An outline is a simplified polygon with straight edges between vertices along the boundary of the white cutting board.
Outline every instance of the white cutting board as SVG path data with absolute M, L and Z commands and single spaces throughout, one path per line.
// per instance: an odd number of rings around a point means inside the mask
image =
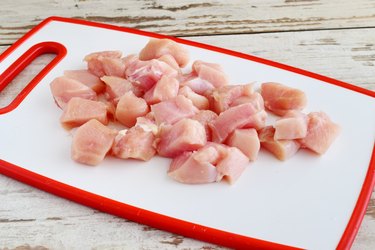
M 7 69 L 15 60 L 33 45 L 45 41 L 54 41 L 66 46 L 67 55 L 46 75 L 17 108 L 0 116 L 0 159 L 41 175 L 97 195 L 174 218 L 239 235 L 292 246 L 311 249 L 331 249 L 337 246 L 346 228 L 354 209 L 368 171 L 375 138 L 375 98 L 370 96 L 312 78 L 264 64 L 188 45 L 184 45 L 190 52 L 192 61 L 197 59 L 220 63 L 230 77 L 232 83 L 246 83 L 256 81 L 256 86 L 265 81 L 277 81 L 305 91 L 309 101 L 305 111 L 323 111 L 342 127 L 341 134 L 325 155 L 320 157 L 303 150 L 286 162 L 280 162 L 265 151 L 261 151 L 257 161 L 250 164 L 239 180 L 233 186 L 224 182 L 204 185 L 186 185 L 178 183 L 169 178 L 166 173 L 171 160 L 157 157 L 146 163 L 130 160 L 107 158 L 99 166 L 90 167 L 76 163 L 70 159 L 71 134 L 59 125 L 61 111 L 55 104 L 48 84 L 56 77 L 62 75 L 64 70 L 86 68 L 82 58 L 91 52 L 105 50 L 121 50 L 125 55 L 139 52 L 148 41 L 150 37 L 118 30 L 114 30 L 57 18 L 52 18 L 29 37 L 0 63 L 0 73 Z M 170 231 L 179 231 L 172 224 Z

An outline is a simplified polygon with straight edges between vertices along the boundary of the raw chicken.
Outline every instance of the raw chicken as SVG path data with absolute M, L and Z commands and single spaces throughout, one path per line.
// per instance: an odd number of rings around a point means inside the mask
M 117 133 L 117 132 L 107 127 L 100 122 L 95 119 L 92 119 L 81 126 L 76 130 L 73 136 L 72 147 L 71 149 L 72 159 L 80 163 L 91 165 L 98 165 L 104 158 L 111 148 Z
M 103 103 L 96 101 L 88 100 L 77 97 L 73 97 L 68 103 L 64 110 L 64 111 L 60 119 L 61 124 L 68 129 L 79 126 L 83 124 L 92 119 L 95 119 L 104 124 L 108 124 L 107 111 L 107 106 Z
M 173 68 L 178 71 L 180 71 L 180 69 L 179 65 L 173 56 L 169 54 L 166 54 L 156 59 L 162 61 L 166 63 Z
M 51 83 L 50 86 L 51 91 L 56 103 L 60 108 L 64 109 L 64 108 L 71 98 L 76 97 L 80 97 L 86 99 L 92 100 L 96 100 L 97 98 L 96 92 L 82 83 L 76 80 L 69 78 L 65 76 L 55 78 Z
M 118 121 L 124 125 L 128 127 L 131 127 L 135 125 L 136 121 L 137 118 L 146 115 L 149 111 L 149 107 L 144 99 L 139 97 L 135 96 L 133 92 L 129 91 L 128 91 L 120 98 L 116 109 L 115 116 Z
M 183 86 L 187 86 L 190 88 L 196 93 L 201 95 L 205 95 L 206 93 L 211 91 L 215 88 L 214 85 L 209 82 L 198 77 L 195 73 L 190 73 L 192 74 L 185 75 L 181 80 L 180 86 L 185 87 Z
M 302 145 L 302 147 L 307 148 L 313 151 L 318 154 L 324 154 L 337 137 L 340 131 L 340 127 L 336 124 L 331 121 L 327 114 L 323 112 L 312 112 L 308 114 L 308 124 L 307 133 L 306 137 L 299 140 Z
M 161 123 L 168 124 L 173 124 L 175 123 L 183 118 L 187 118 L 191 117 L 196 114 L 199 110 L 193 105 L 192 101 L 181 95 L 179 95 L 172 99 L 155 104 L 151 106 L 151 111 L 153 112 L 155 119 L 157 125 L 163 124 Z
M 107 99 L 114 102 L 117 105 L 118 102 L 120 97 L 124 95 L 126 92 L 131 91 L 138 97 L 142 96 L 142 91 L 134 86 L 133 85 L 132 83 L 127 80 L 123 78 L 112 76 L 104 76 L 100 78 L 105 82 L 106 87 L 105 94 Z
M 269 82 L 261 84 L 261 94 L 264 100 L 264 104 L 267 109 L 271 111 L 277 115 L 284 115 L 287 111 L 292 110 L 302 110 L 306 106 L 307 102 L 307 98 L 304 92 L 300 90 L 286 86 L 282 84 L 278 83 Z
M 95 52 L 85 56 L 84 61 L 88 62 L 87 63 L 88 70 L 93 74 L 99 77 L 103 77 L 106 73 L 103 67 L 103 63 L 102 59 L 105 58 L 116 58 L 120 59 L 122 55 L 122 51 L 104 51 L 100 52 Z
M 189 87 L 187 86 L 183 86 L 185 87 L 180 88 L 178 92 L 179 95 L 182 95 L 191 100 L 195 107 L 196 107 L 201 110 L 205 110 L 209 109 L 209 103 L 208 99 L 204 96 L 196 93 Z
M 153 37 L 141 51 L 139 55 L 140 60 L 146 60 L 155 59 L 160 57 L 164 55 L 172 55 L 180 67 L 183 67 L 187 65 L 189 61 L 189 55 L 188 51 L 184 47 L 177 43 L 169 39 L 155 39 Z
M 257 157 L 258 153 L 260 149 L 260 143 L 256 129 L 251 128 L 249 129 L 236 129 L 229 137 L 226 142 L 227 145 L 240 149 L 242 153 L 246 155 L 251 161 L 255 161 Z
M 174 157 L 186 151 L 193 151 L 198 149 L 202 147 L 206 144 L 206 135 L 204 126 L 202 124 L 195 120 L 185 118 L 179 121 L 173 125 L 165 125 L 160 128 L 160 134 L 159 136 L 160 140 L 157 146 L 157 151 L 160 156 L 170 157 Z
M 138 126 L 142 128 L 143 130 L 148 132 L 148 131 L 153 133 L 156 137 L 157 134 L 158 136 L 159 128 L 156 124 L 154 120 L 150 119 L 146 114 L 146 116 L 138 117 L 136 120 L 136 124 L 133 126 Z
M 148 61 L 142 61 L 138 59 L 134 59 L 127 67 L 125 71 L 126 77 L 134 85 L 144 91 L 151 89 L 155 84 L 158 81 L 164 76 L 173 77 L 171 78 L 176 78 L 179 72 L 177 71 L 166 63 L 155 59 Z
M 173 160 L 168 171 L 168 175 L 175 180 L 182 183 L 193 184 L 201 184 L 205 183 L 218 182 L 224 177 L 232 184 L 238 179 L 245 169 L 249 161 L 247 157 L 236 148 L 226 146 L 221 144 L 212 143 L 208 143 L 202 148 L 193 152 L 185 152 L 173 159 Z
M 259 110 L 263 108 L 264 110 L 263 101 L 264 100 L 257 100 L 259 99 L 256 95 L 252 98 L 251 97 L 254 93 L 253 89 L 252 84 L 248 84 L 244 85 L 235 85 L 223 86 L 214 90 L 213 91 L 211 95 L 212 97 L 212 103 L 213 111 L 214 111 L 219 114 L 224 111 L 231 107 L 233 102 L 234 102 L 240 98 L 245 96 L 250 98 L 251 100 L 247 100 L 245 101 L 249 102 L 256 98 L 257 103 L 258 102 L 262 102 L 260 104 L 256 103 L 257 107 L 259 106 Z
M 211 141 L 212 139 L 212 134 L 211 130 L 209 126 L 218 116 L 216 113 L 210 110 L 200 110 L 198 113 L 191 117 L 191 119 L 196 120 L 202 124 L 205 128 L 206 133 L 207 141 Z
M 193 68 L 193 72 L 196 72 L 197 76 L 201 79 L 206 81 L 210 83 L 215 87 L 217 88 L 229 84 L 229 80 L 228 76 L 224 73 L 222 68 L 219 64 L 209 63 L 198 60 L 193 63 L 192 68 Z
M 123 78 L 125 77 L 125 65 L 124 61 L 120 58 L 103 57 L 99 57 L 98 60 L 101 62 L 104 73 L 107 76 L 115 76 Z
M 96 92 L 98 94 L 104 91 L 105 87 L 105 85 L 100 79 L 100 78 L 86 70 L 66 70 L 65 72 L 64 70 L 64 75 L 72 79 L 79 81 Z
M 163 76 L 151 89 L 146 92 L 143 98 L 144 98 L 149 105 L 157 103 L 171 99 L 177 96 L 179 89 L 179 83 L 177 79 L 166 76 Z
M 287 139 L 288 140 L 302 138 L 306 137 L 307 131 L 307 116 L 303 113 L 299 111 L 295 110 L 292 110 L 287 112 L 284 116 L 276 121 L 274 125 L 275 130 L 274 139 L 277 140 Z
M 153 133 L 144 129 L 140 126 L 134 126 L 128 130 L 120 131 L 118 135 L 116 136 L 114 144 L 112 150 L 113 155 L 119 158 L 126 159 L 130 158 L 145 161 L 149 160 L 155 155 L 156 151 L 154 147 L 154 143 L 155 137 Z
M 271 126 L 267 126 L 259 131 L 259 138 L 261 146 L 273 154 L 278 159 L 283 161 L 291 157 L 299 150 L 300 146 L 300 144 L 295 140 L 275 140 L 274 137 L 275 129 Z
M 266 114 L 263 110 L 258 112 L 251 103 L 247 103 L 232 107 L 221 113 L 218 117 L 210 126 L 212 130 L 212 140 L 219 143 L 223 142 L 235 129 L 242 128 L 248 128 L 263 125 L 265 122 Z

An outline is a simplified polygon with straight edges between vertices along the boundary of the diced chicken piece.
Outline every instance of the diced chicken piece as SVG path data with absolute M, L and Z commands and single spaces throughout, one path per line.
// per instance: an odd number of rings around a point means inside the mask
M 159 128 L 156 124 L 155 121 L 147 117 L 147 115 L 145 116 L 139 117 L 137 118 L 135 126 L 137 126 L 141 127 L 144 131 L 148 131 L 152 132 L 155 136 L 159 134 L 158 133 Z
M 219 64 L 209 63 L 198 60 L 193 63 L 192 67 L 194 72 L 196 72 L 197 76 L 201 79 L 207 81 L 213 85 L 216 88 L 226 85 L 228 85 L 229 81 L 228 76 L 224 73 L 222 68 Z
M 79 126 L 83 124 L 92 119 L 95 119 L 104 124 L 108 124 L 107 113 L 107 108 L 105 104 L 100 102 L 89 100 L 84 99 L 77 97 L 73 97 L 68 103 L 64 110 L 62 115 L 60 121 L 63 126 L 68 129 Z
M 118 102 L 120 97 L 124 95 L 126 92 L 131 91 L 138 97 L 142 96 L 142 91 L 136 87 L 130 82 L 127 80 L 123 78 L 112 76 L 104 76 L 100 78 L 105 82 L 106 88 L 106 95 L 107 99 L 113 101 L 116 105 Z
M 116 119 L 125 126 L 130 127 L 134 126 L 137 118 L 146 115 L 149 111 L 149 107 L 144 99 L 139 97 L 135 96 L 133 92 L 129 91 L 122 96 L 118 102 L 115 114 Z
M 214 142 L 222 143 L 235 129 L 242 128 L 247 128 L 253 126 L 255 122 L 253 117 L 258 113 L 251 103 L 246 103 L 244 104 L 232 107 L 221 113 L 215 121 L 210 125 L 212 132 L 212 138 Z
M 101 57 L 100 57 L 97 59 L 101 62 L 104 73 L 107 76 L 115 76 L 124 78 L 125 76 L 125 64 L 123 60 L 119 58 Z
M 166 54 L 156 59 L 162 61 L 166 63 L 173 68 L 178 71 L 180 70 L 180 69 L 179 65 L 173 56 L 169 54 Z
M 152 131 L 148 131 L 144 129 L 140 126 L 134 126 L 128 130 L 122 131 L 116 136 L 114 144 L 112 150 L 113 155 L 119 158 L 126 159 L 130 158 L 145 161 L 149 160 L 155 155 L 156 151 L 154 147 L 154 143 L 155 137 Z
M 122 59 L 125 69 L 125 73 L 126 71 L 126 70 L 132 63 L 140 59 L 138 57 L 136 54 L 131 54 L 123 58 Z
M 198 149 L 202 147 L 207 143 L 206 138 L 205 129 L 203 125 L 195 120 L 185 118 L 177 122 L 173 125 L 162 126 L 160 132 L 160 140 L 157 146 L 157 151 L 160 156 L 170 157 L 174 157 L 180 154 L 185 151 L 193 151 Z
M 201 110 L 204 110 L 209 109 L 209 103 L 208 99 L 204 96 L 196 93 L 189 87 L 187 86 L 183 86 L 185 87 L 180 88 L 178 92 L 179 95 L 182 95 L 191 100 L 195 107 L 196 107 Z
M 264 104 L 267 109 L 271 111 L 277 115 L 284 115 L 287 111 L 292 110 L 302 110 L 306 106 L 307 102 L 307 98 L 304 92 L 300 90 L 286 86 L 282 84 L 278 83 L 269 82 L 261 84 L 261 94 L 264 100 Z
M 95 119 L 92 119 L 81 126 L 76 130 L 73 136 L 72 146 L 71 151 L 72 155 L 72 159 L 80 163 L 91 165 L 96 165 L 100 163 L 104 158 L 111 148 L 117 133 L 117 132 L 107 127 L 100 122 Z
M 256 129 L 251 128 L 249 129 L 236 129 L 229 137 L 226 143 L 228 145 L 240 149 L 242 153 L 246 155 L 251 161 L 255 161 L 257 157 L 258 153 L 260 149 L 260 143 Z
M 244 85 L 237 85 L 223 86 L 213 90 L 212 94 L 212 98 L 213 104 L 212 102 L 213 111 L 214 111 L 219 114 L 224 111 L 231 107 L 233 102 L 234 102 L 241 97 L 245 96 L 249 97 L 253 95 L 254 93 L 253 89 L 252 84 L 248 84 Z M 254 99 L 257 97 L 253 97 Z
M 259 92 L 255 92 L 247 96 L 242 96 L 236 99 L 231 103 L 231 107 L 240 105 L 246 103 L 251 103 L 254 107 L 256 109 L 259 111 L 264 110 L 264 102 L 262 97 Z
M 324 154 L 337 137 L 341 130 L 339 126 L 331 121 L 327 114 L 323 112 L 312 112 L 308 114 L 308 124 L 307 133 L 306 137 L 299 140 L 302 145 L 302 147 L 307 148 L 313 151 L 318 154 Z
M 215 88 L 214 85 L 207 81 L 200 78 L 194 74 L 189 74 L 189 76 L 187 76 L 181 79 L 181 86 L 187 86 L 192 89 L 195 93 L 202 95 L 213 90 Z
M 164 55 L 172 55 L 180 67 L 183 67 L 187 65 L 189 61 L 189 55 L 188 51 L 184 47 L 177 43 L 169 39 L 150 39 L 150 40 L 147 44 L 141 51 L 139 55 L 140 60 L 147 60 L 159 58 Z
M 181 95 L 179 95 L 172 99 L 155 104 L 150 107 L 154 115 L 156 123 L 159 125 L 163 123 L 166 124 L 173 124 L 175 123 L 183 118 L 189 118 L 196 114 L 199 110 L 193 105 L 192 101 Z
M 231 184 L 235 182 L 245 169 L 249 161 L 245 155 L 241 153 L 241 151 L 236 148 L 226 146 L 221 144 L 212 143 L 208 143 L 202 148 L 193 152 L 185 152 L 173 159 L 173 160 L 168 171 L 168 175 L 175 180 L 182 183 L 191 184 L 199 184 L 217 182 L 219 182 L 224 176 Z
M 145 93 L 144 98 L 149 105 L 157 103 L 171 99 L 177 96 L 179 88 L 179 83 L 177 79 L 166 76 L 163 76 L 152 88 Z
M 92 100 L 96 100 L 97 98 L 96 92 L 82 83 L 76 80 L 69 78 L 65 76 L 55 78 L 51 83 L 50 86 L 51 91 L 56 103 L 60 108 L 64 109 L 64 108 L 71 98 L 76 97 L 80 97 L 86 99 Z
M 259 130 L 265 127 L 266 126 L 267 112 L 264 110 L 262 110 L 249 117 L 247 124 L 242 127 L 243 128 L 254 128 L 257 130 Z
M 212 134 L 211 130 L 209 126 L 218 116 L 216 113 L 210 110 L 200 110 L 198 113 L 191 117 L 191 119 L 196 120 L 202 124 L 205 128 L 206 133 L 207 141 L 211 141 L 212 139 Z
M 177 71 L 166 63 L 155 59 L 148 61 L 142 61 L 136 58 L 131 64 L 127 66 L 126 71 L 125 69 L 126 78 L 131 82 L 137 87 L 138 87 L 144 91 L 151 89 L 155 84 L 158 81 L 164 76 L 175 78 L 177 77 L 178 73 Z
M 65 76 L 75 80 L 79 81 L 96 92 L 98 94 L 104 91 L 105 87 L 105 85 L 100 79 L 100 78 L 86 70 L 67 70 L 63 72 Z
M 259 131 L 259 138 L 261 146 L 273 154 L 278 159 L 283 161 L 291 157 L 299 150 L 300 146 L 300 144 L 295 140 L 275 140 L 274 137 L 275 129 L 271 126 L 267 126 Z
M 307 131 L 307 116 L 301 112 L 296 110 L 291 110 L 293 111 L 288 111 L 284 116 L 276 121 L 274 125 L 275 131 L 274 139 L 277 140 L 287 139 L 287 140 L 303 138 L 306 137 Z
M 103 51 L 101 52 L 95 52 L 85 56 L 84 61 L 86 61 L 87 62 L 88 70 L 93 74 L 99 77 L 101 77 L 105 75 L 106 74 L 104 70 L 103 65 L 102 59 L 105 58 L 121 58 L 123 52 L 119 51 Z

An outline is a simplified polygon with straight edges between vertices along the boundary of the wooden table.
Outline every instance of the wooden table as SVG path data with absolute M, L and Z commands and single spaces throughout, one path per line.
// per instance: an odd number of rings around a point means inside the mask
M 0 54 L 35 25 L 48 16 L 53 15 L 72 17 L 130 27 L 181 37 L 255 55 L 298 67 L 325 75 L 375 91 L 375 0 L 297 0 L 213 1 L 187 1 L 147 0 L 131 1 L 69 0 L 65 1 L 39 0 L 2 0 L 0 4 Z M 0 249 L 169 249 L 224 249 L 220 247 L 175 235 L 103 213 L 54 196 L 0 175 Z M 375 249 L 375 193 L 374 193 L 357 236 L 352 249 Z M 26 84 L 32 73 L 37 71 L 49 58 L 45 57 L 39 60 L 22 73 L 13 84 L 0 93 L 0 105 L 5 106 L 14 94 Z

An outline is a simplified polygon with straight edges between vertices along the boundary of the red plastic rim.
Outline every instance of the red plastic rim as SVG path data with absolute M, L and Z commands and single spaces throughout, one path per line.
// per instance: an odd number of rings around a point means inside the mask
M 0 159 L 0 172 L 5 175 L 38 188 L 65 198 L 105 212 L 164 230 L 190 237 L 237 249 L 295 249 L 292 247 L 231 233 L 191 223 L 135 207 L 88 192 L 45 177 Z M 51 21 L 57 21 L 114 30 L 157 38 L 168 38 L 184 44 L 214 51 L 225 54 L 242 58 L 286 70 L 342 87 L 370 96 L 375 98 L 375 92 L 321 75 L 265 59 L 205 44 L 134 29 L 74 19 L 58 17 L 51 17 L 46 19 L 21 38 L 0 56 L 0 62 L 8 56 L 21 44 Z M 349 249 L 353 242 L 365 213 L 375 182 L 375 143 L 366 177 L 356 204 L 348 224 L 336 249 Z M 51 52 L 57 54 L 56 58 L 42 71 L 31 82 L 20 97 L 15 99 L 9 106 L 0 110 L 0 114 L 13 110 L 42 78 L 65 56 L 66 50 L 62 45 L 49 43 L 49 47 L 44 45 L 40 52 Z M 19 73 L 23 68 L 14 63 L 0 76 L 0 91 L 12 79 L 9 75 Z M 25 53 L 24 63 L 31 58 L 33 49 Z

